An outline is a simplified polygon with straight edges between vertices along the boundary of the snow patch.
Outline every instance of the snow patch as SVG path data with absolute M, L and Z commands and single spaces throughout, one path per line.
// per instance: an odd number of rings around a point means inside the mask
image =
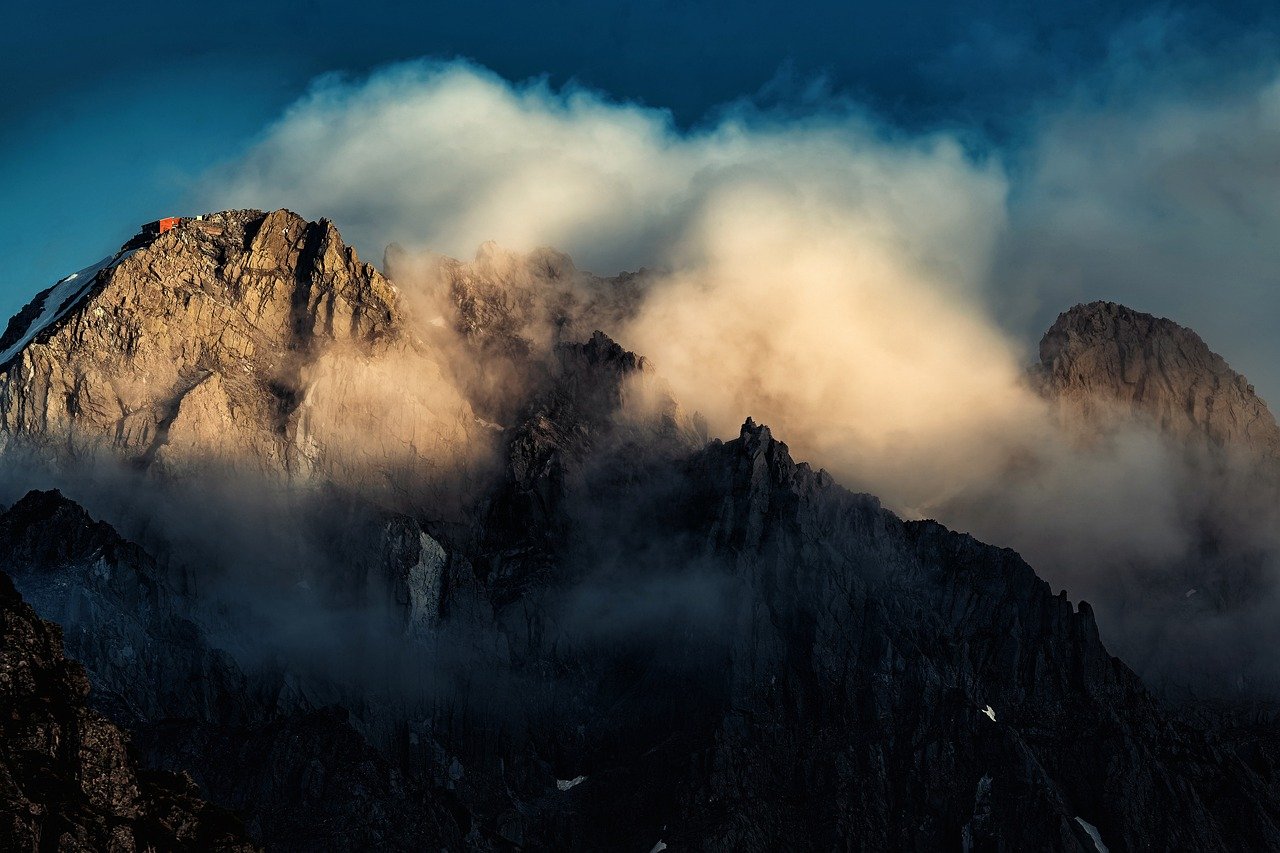
M 584 775 L 580 775 L 570 780 L 566 780 L 556 779 L 556 785 L 559 791 L 567 791 L 584 781 L 586 777 Z
M 663 841 L 660 840 L 651 848 L 650 853 L 659 853 L 667 849 L 667 844 Z
M 409 596 L 409 612 L 404 634 L 406 638 L 426 637 L 438 626 L 444 570 L 447 564 L 447 553 L 437 541 L 425 533 L 419 535 L 419 560 L 409 570 L 406 584 Z
M 16 342 L 0 353 L 0 365 L 4 365 L 24 349 L 42 332 L 68 315 L 89 292 L 101 271 L 113 267 L 133 254 L 133 250 L 105 258 L 90 266 L 72 273 L 59 281 L 42 296 L 40 314 L 28 327 Z
M 980 711 L 985 715 L 992 721 L 995 722 L 996 720 L 996 716 L 995 712 L 991 706 L 988 704 Z
M 1093 825 L 1076 815 L 1075 820 L 1084 830 L 1089 836 L 1092 841 L 1097 853 L 1109 853 L 1109 849 L 1103 842 L 1099 830 Z

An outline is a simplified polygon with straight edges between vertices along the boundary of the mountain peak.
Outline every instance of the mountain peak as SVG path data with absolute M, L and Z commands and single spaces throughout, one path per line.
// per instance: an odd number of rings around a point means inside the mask
M 1280 427 L 1249 381 L 1209 347 L 1195 332 L 1168 319 L 1147 314 L 1113 302 L 1099 301 L 1078 305 L 1060 315 L 1039 344 L 1040 361 L 1032 370 L 1033 380 L 1044 395 L 1057 401 L 1065 410 L 1091 421 L 1105 420 L 1115 408 L 1151 420 L 1165 432 L 1179 439 L 1208 442 L 1211 446 L 1244 448 L 1271 456 L 1280 455 Z
M 299 465 L 295 415 L 307 388 L 307 370 L 328 348 L 343 347 L 373 352 L 399 337 L 402 321 L 397 290 L 374 267 L 360 261 L 330 221 L 310 222 L 290 211 L 237 210 L 167 221 L 167 230 L 146 229 L 111 259 L 70 276 L 36 297 L 10 324 L 0 376 L 0 442 L 33 439 L 36 445 L 78 448 L 104 446 L 141 464 L 185 454 L 181 437 L 198 438 L 204 454 L 247 457 L 270 469 Z

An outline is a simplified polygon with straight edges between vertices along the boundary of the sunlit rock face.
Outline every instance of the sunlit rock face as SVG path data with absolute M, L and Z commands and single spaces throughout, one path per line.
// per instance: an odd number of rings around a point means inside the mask
M 284 211 L 230 211 L 184 222 L 151 241 L 139 240 L 100 269 L 85 273 L 92 283 L 70 294 L 62 285 L 39 297 L 11 323 L 4 342 L 26 343 L 0 367 L 0 429 L 6 442 L 66 457 L 104 451 L 136 465 L 181 475 L 216 468 L 297 479 L 313 478 L 358 487 L 384 485 L 393 467 L 440 454 L 440 445 L 462 444 L 475 424 L 465 400 L 447 395 L 448 383 L 432 380 L 440 365 L 407 330 L 398 290 L 373 267 L 360 261 L 329 222 L 309 222 Z M 396 379 L 410 373 L 435 394 L 423 401 Z M 52 323 L 32 329 L 50 300 L 61 298 Z
M 500 432 L 520 418 L 521 408 L 550 385 L 559 368 L 558 344 L 587 340 L 595 329 L 620 322 L 640 298 L 637 275 L 604 279 L 576 270 L 568 257 L 547 249 L 520 256 L 487 244 L 469 263 L 431 255 L 429 262 L 393 248 L 387 258 L 414 290 L 412 299 L 347 246 L 332 224 L 279 211 L 225 211 L 185 221 L 158 237 L 138 236 L 117 254 L 64 280 L 38 296 L 13 319 L 0 342 L 0 443 L 60 461 L 106 456 L 165 476 L 248 475 L 291 485 L 336 485 L 395 508 L 423 509 L 448 493 L 489 476 L 501 452 Z
M 1058 403 L 1064 413 L 1097 424 L 1119 411 L 1149 420 L 1170 436 L 1219 448 L 1245 450 L 1273 460 L 1280 459 L 1280 428 L 1265 402 L 1257 396 L 1252 385 L 1207 346 L 1196 333 L 1169 320 L 1145 314 L 1115 303 L 1097 302 L 1077 306 L 1059 316 L 1040 342 L 1040 360 L 1032 375 L 1042 393 Z

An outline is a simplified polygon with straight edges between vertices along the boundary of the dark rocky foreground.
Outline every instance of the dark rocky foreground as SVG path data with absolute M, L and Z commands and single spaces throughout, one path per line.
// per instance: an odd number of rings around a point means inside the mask
M 0 519 L 4 549 L 18 560 L 19 583 L 41 597 L 61 582 L 77 589 L 67 620 L 69 649 L 86 659 L 104 690 L 100 702 L 136 731 L 144 755 L 158 766 L 188 768 L 214 801 L 239 811 L 256 837 L 275 849 L 390 848 L 648 849 L 661 840 L 673 849 L 1095 849 L 1082 820 L 1097 828 L 1109 849 L 1267 849 L 1280 843 L 1271 769 L 1163 712 L 1135 675 L 1102 648 L 1089 608 L 1056 595 L 1011 551 L 996 549 L 930 522 L 906 523 L 792 459 L 766 428 L 747 423 L 740 438 L 675 461 L 658 460 L 636 481 L 600 472 L 583 484 L 595 509 L 570 511 L 559 529 L 477 582 L 495 617 L 485 629 L 505 637 L 511 651 L 488 694 L 502 693 L 507 707 L 485 711 L 462 695 L 428 700 L 432 743 L 406 736 L 378 750 L 340 708 L 307 708 L 267 673 L 243 674 L 153 593 L 154 561 L 56 494 L 31 494 Z M 668 483 L 659 493 L 639 486 L 656 478 Z M 582 542 L 577 525 L 589 525 L 595 536 Z M 642 612 L 619 613 L 618 598 Z M 544 686 L 521 695 L 526 678 Z M 586 778 L 562 792 L 555 782 Z
M 140 851 L 193 850 L 250 851 L 256 849 L 234 816 L 205 802 L 188 776 L 143 769 L 129 750 L 128 736 L 85 703 L 91 686 L 81 665 L 64 657 L 60 628 L 38 617 L 17 593 L 8 577 L 0 574 L 0 850 L 93 850 Z

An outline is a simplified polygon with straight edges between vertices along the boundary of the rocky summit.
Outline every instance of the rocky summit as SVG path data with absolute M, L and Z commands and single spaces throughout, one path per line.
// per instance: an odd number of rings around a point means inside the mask
M 1176 323 L 1109 302 L 1096 302 L 1077 306 L 1059 316 L 1040 342 L 1040 360 L 1031 373 L 1040 390 L 1075 416 L 1094 421 L 1108 417 L 1116 408 L 1145 417 L 1173 436 L 1219 447 L 1242 449 L 1275 460 L 1280 458 L 1280 428 L 1271 412 L 1245 377 L 1232 369 L 1221 356 L 1213 352 L 1195 332 Z
M 211 450 L 262 464 L 295 469 L 302 460 L 297 433 L 297 392 L 300 376 L 316 353 L 317 338 L 373 350 L 396 335 L 395 289 L 371 267 L 360 262 L 329 223 L 310 223 L 283 211 L 267 215 L 236 211 L 185 224 L 133 249 L 125 250 L 97 269 L 72 275 L 90 280 L 63 305 L 49 304 L 63 295 L 61 285 L 45 292 L 12 320 L 2 342 L 31 338 L 3 364 L 3 430 L 10 442 L 36 436 L 44 444 L 109 443 L 120 455 L 143 464 L 190 452 Z M 55 320 L 31 334 L 27 326 L 35 314 L 53 311 Z
M 643 279 L 590 277 L 558 253 L 509 254 L 487 245 L 471 263 L 388 251 L 390 279 L 357 259 L 332 226 L 284 213 L 238 211 L 185 220 L 35 297 L 0 341 L 0 416 L 15 494 L 0 518 L 0 593 L 6 737 L 0 803 L 24 849 L 164 849 L 260 846 L 270 850 L 1232 850 L 1280 848 L 1279 755 L 1259 728 L 1174 708 L 1103 645 L 1092 607 L 1055 592 L 1016 554 L 929 521 L 906 521 L 801 461 L 765 426 L 748 419 L 729 441 L 714 440 L 648 361 L 608 335 L 634 310 Z M 1248 417 L 1251 391 L 1193 336 L 1116 307 L 1065 314 L 1047 338 L 1038 382 L 1060 398 L 1133 404 L 1175 430 L 1268 447 L 1265 407 Z
M 1193 331 L 1174 322 L 1106 301 L 1077 306 L 1059 316 L 1040 342 L 1040 361 L 1030 369 L 1031 382 L 1051 404 L 1070 434 L 1107 459 L 1105 447 L 1123 430 L 1149 451 L 1165 454 L 1164 485 L 1156 499 L 1168 501 L 1178 537 L 1153 558 L 1132 555 L 1102 559 L 1111 590 L 1108 615 L 1116 637 L 1130 661 L 1161 681 L 1186 682 L 1188 670 L 1198 667 L 1212 671 L 1196 677 L 1196 688 L 1216 681 L 1214 692 L 1265 695 L 1270 702 L 1280 698 L 1280 682 L 1271 663 L 1275 620 L 1266 614 L 1277 590 L 1275 569 L 1280 561 L 1280 426 L 1247 377 L 1234 370 Z

